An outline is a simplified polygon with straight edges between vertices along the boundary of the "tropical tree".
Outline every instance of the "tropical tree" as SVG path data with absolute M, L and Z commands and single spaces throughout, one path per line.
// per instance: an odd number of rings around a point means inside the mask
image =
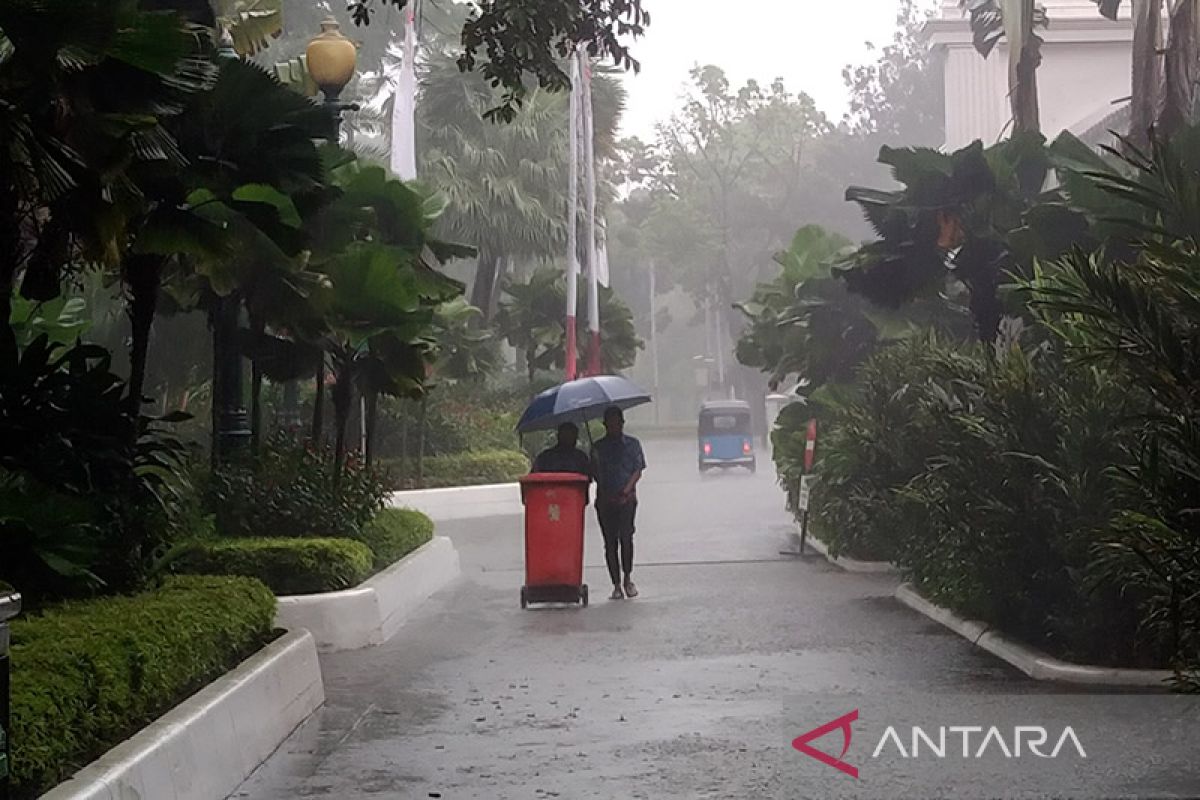
M 538 88 L 560 93 L 570 87 L 570 77 L 564 69 L 564 55 L 582 48 L 593 58 L 610 59 L 618 68 L 638 70 L 639 65 L 622 42 L 622 37 L 639 37 L 650 22 L 649 14 L 642 9 L 641 0 L 588 0 L 580 4 L 573 0 L 491 0 L 471 3 L 471 10 L 461 31 L 462 52 L 457 56 L 457 65 L 464 72 L 478 69 L 485 84 L 504 89 L 486 113 L 488 118 L 511 123 L 531 93 L 525 78 L 529 74 Z M 357 24 L 369 25 L 375 12 L 374 0 L 349 0 L 348 9 Z M 379 4 L 405 8 L 410 0 L 379 0 Z
M 845 196 L 859 205 L 879 237 L 848 256 L 838 268 L 850 290 L 885 308 L 899 308 L 917 298 L 965 292 L 976 335 L 983 342 L 993 341 L 1005 312 L 1021 313 L 1023 304 L 1000 291 L 1013 275 L 1029 275 L 1036 258 L 1055 258 L 1091 236 L 1088 219 L 1064 201 L 1057 190 L 1042 192 L 1053 161 L 1040 134 L 1023 134 L 986 149 L 978 142 L 951 154 L 920 148 L 882 149 L 879 161 L 891 166 L 903 189 L 890 191 L 851 187 Z
M 1096 552 L 1099 572 L 1140 596 L 1146 626 L 1170 643 L 1177 668 L 1194 691 L 1200 684 L 1200 537 L 1193 511 L 1200 499 L 1200 427 L 1200 349 L 1200 308 L 1196 264 L 1200 249 L 1200 228 L 1197 224 L 1199 128 L 1193 124 L 1166 138 L 1156 135 L 1147 154 L 1130 148 L 1119 171 L 1085 173 L 1079 177 L 1135 213 L 1122 220 L 1122 229 L 1137 232 L 1139 247 L 1125 250 L 1121 256 L 1077 250 L 1042 271 L 1027 285 L 1036 305 L 1078 358 L 1112 369 L 1114 375 L 1148 393 L 1152 404 L 1149 412 L 1120 421 L 1121 428 L 1137 438 L 1120 476 L 1119 507 Z
M 1196 100 L 1196 86 L 1200 78 L 1200 39 L 1197 35 L 1197 26 L 1200 22 L 1200 10 L 1194 0 L 1169 0 L 1164 7 L 1164 0 L 1141 0 L 1129 3 L 1134 27 L 1132 74 L 1130 140 L 1135 146 L 1143 148 L 1149 146 L 1152 130 L 1158 129 L 1168 135 L 1182 128 L 1192 119 Z M 1118 20 L 1123 0 L 1095 0 L 1101 14 L 1114 21 Z
M 498 333 L 523 354 L 530 386 L 535 383 L 537 372 L 565 368 L 565 323 L 564 316 L 566 289 L 562 271 L 551 267 L 544 267 L 534 271 L 525 283 L 513 282 L 505 287 L 506 298 L 502 301 L 496 322 Z M 599 300 L 601 328 L 600 333 L 602 366 L 605 371 L 616 372 L 632 366 L 644 344 L 636 332 L 631 311 L 610 288 L 600 287 Z M 585 318 L 577 318 L 577 341 L 588 341 L 587 322 Z M 580 285 L 580 307 L 586 307 L 584 297 L 587 288 Z
M 220 394 L 221 366 L 234 357 L 236 321 L 243 306 L 249 310 L 252 327 L 258 332 L 294 317 L 308 289 L 296 261 L 306 240 L 298 207 L 325 190 L 324 166 L 314 140 L 328 128 L 327 111 L 289 90 L 259 66 L 237 59 L 222 59 L 218 80 L 210 91 L 199 94 L 183 115 L 178 138 L 188 166 L 175 175 L 155 179 L 153 187 L 164 202 L 146 220 L 138 248 L 142 269 L 130 281 L 134 347 L 130 382 L 141 389 L 149 335 L 164 270 L 172 260 L 175 297 L 186 307 L 201 307 L 209 314 L 213 330 L 215 394 Z
M 1005 39 L 1008 50 L 1008 90 L 1014 134 L 1041 132 L 1037 77 L 1037 71 L 1042 61 L 1041 48 L 1043 41 L 1037 31 L 1049 24 L 1044 7 L 1035 0 L 960 0 L 960 6 L 968 14 L 976 48 L 984 58 L 989 57 L 1001 39 Z
M 328 288 L 315 290 L 312 302 L 320 322 L 311 340 L 324 354 L 316 363 L 318 405 L 313 419 L 320 420 L 320 400 L 324 394 L 326 364 L 332 370 L 335 419 L 335 456 L 338 472 L 344 460 L 346 427 L 357 394 L 419 397 L 424 391 L 434 354 L 433 327 L 437 308 L 462 293 L 462 286 L 435 269 L 450 258 L 474 255 L 470 248 L 445 243 L 431 235 L 432 226 L 445 207 L 443 202 L 389 176 L 383 168 L 349 161 L 338 166 L 333 175 L 339 196 L 307 221 L 313 233 L 310 267 L 328 279 Z
M 528 94 L 521 110 L 504 126 L 484 120 L 485 112 L 496 102 L 497 94 L 480 76 L 462 73 L 449 54 L 432 54 L 421 88 L 421 101 L 418 105 L 421 149 L 420 174 L 423 180 L 446 197 L 449 204 L 437 228 L 445 237 L 472 245 L 480 251 L 470 300 L 489 320 L 495 312 L 503 280 L 510 266 L 555 257 L 566 248 L 567 134 L 568 105 L 566 96 L 539 89 Z M 601 73 L 593 84 L 598 159 L 610 159 L 615 153 L 615 134 L 624 100 L 623 91 L 615 81 Z M 603 184 L 599 188 L 601 209 L 613 190 Z
M 135 174 L 148 169 L 177 168 L 182 158 L 167 121 L 181 113 L 191 95 L 208 87 L 216 73 L 204 53 L 205 39 L 185 15 L 142 10 L 137 0 L 68 2 L 64 0 L 15 0 L 0 7 L 0 137 L 6 144 L 0 151 L 0 348 L 10 352 L 13 339 L 9 324 L 11 298 L 18 289 L 25 297 L 44 301 L 58 295 L 64 270 L 85 260 L 116 268 L 126 256 L 128 237 L 136 232 L 136 221 L 154 203 L 135 186 Z
M 236 52 L 242 56 L 253 56 L 267 47 L 271 40 L 280 37 L 283 31 L 283 0 L 216 0 L 217 30 L 223 34 L 228 33 Z
M 862 313 L 863 299 L 847 294 L 844 284 L 834 278 L 830 269 L 838 255 L 851 245 L 849 240 L 815 226 L 808 226 L 797 231 L 790 248 L 777 254 L 775 260 L 782 272 L 774 281 L 760 284 L 749 301 L 737 304 L 750 323 L 737 345 L 737 357 L 741 363 L 767 372 L 773 390 L 794 374 L 804 378 L 813 389 L 829 380 L 844 381 L 878 337 L 874 327 Z

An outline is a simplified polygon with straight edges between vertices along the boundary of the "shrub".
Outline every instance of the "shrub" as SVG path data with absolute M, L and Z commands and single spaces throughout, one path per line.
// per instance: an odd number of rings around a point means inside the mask
M 265 537 L 261 538 L 233 538 L 196 541 L 182 546 L 168 558 L 168 568 L 175 573 L 198 575 L 233 575 L 257 578 L 278 595 L 306 594 L 342 590 L 358 585 L 372 575 L 373 556 L 370 548 L 362 542 L 344 538 L 294 538 Z
M 409 509 L 386 508 L 364 527 L 360 540 L 369 547 L 374 556 L 374 569 L 381 570 L 386 568 L 431 540 L 434 532 L 434 523 L 421 512 Z
M 17 586 L 32 603 L 88 594 L 103 584 L 111 591 L 130 591 L 143 585 L 155 557 L 170 543 L 165 503 L 182 449 L 178 442 L 157 430 L 158 426 L 131 413 L 126 398 L 128 387 L 110 368 L 110 354 L 96 345 L 54 343 L 43 333 L 20 349 L 12 342 L 0 346 L 0 363 L 18 365 L 0 370 L 0 510 L 0 576 Z
M 262 646 L 270 638 L 276 599 L 259 582 L 242 578 L 173 577 L 157 590 L 138 595 L 72 602 L 46 609 L 40 615 L 16 620 L 12 627 L 12 730 L 14 798 L 33 798 L 132 734 Z
M 425 410 L 424 454 L 428 458 L 464 452 L 517 448 L 519 439 L 515 427 L 520 412 L 528 401 L 528 396 L 516 397 L 504 392 L 488 391 L 473 385 L 442 387 L 430 393 Z M 419 433 L 421 410 L 419 402 L 386 398 L 381 403 L 376 429 L 376 453 L 383 458 L 392 459 L 407 458 L 406 466 L 410 472 L 421 444 Z
M 332 456 L 325 450 L 298 443 L 288 434 L 281 433 L 271 437 L 258 456 L 244 463 L 222 467 L 212 475 L 209 490 L 209 501 L 216 516 L 219 530 L 225 536 L 341 537 L 356 538 L 366 523 L 382 508 L 390 486 L 385 474 L 350 458 L 336 484 L 331 473 Z
M 526 455 L 518 451 L 499 450 L 475 453 L 471 452 L 425 459 L 423 487 L 430 488 L 478 485 L 513 482 L 529 471 L 530 463 Z M 394 481 L 394 485 L 403 489 L 417 488 L 414 476 Z
M 893 558 L 924 593 L 938 602 L 1068 658 L 1126 665 L 1161 660 L 1153 642 L 1140 641 L 1134 598 L 1089 573 L 1098 532 L 1108 524 L 1115 487 L 1111 469 L 1121 463 L 1125 436 L 1113 430 L 1116 421 L 1136 413 L 1138 396 L 1099 370 L 1072 366 L 1047 347 L 1022 348 L 1012 338 L 989 353 L 983 348 L 950 348 L 931 340 L 895 347 L 869 360 L 858 396 L 837 412 L 825 441 L 814 502 L 821 530 L 843 551 L 867 550 Z
M 899 491 L 924 470 L 927 461 L 933 454 L 923 433 L 927 425 L 922 406 L 914 401 L 914 387 L 922 384 L 931 373 L 930 354 L 939 346 L 934 338 L 902 342 L 879 352 L 860 369 L 858 382 L 850 393 L 826 403 L 817 447 L 819 480 L 815 484 L 810 505 L 815 526 L 833 554 L 866 560 L 891 561 L 897 559 L 900 533 L 917 524 L 908 518 L 912 511 L 902 502 Z M 790 480 L 801 471 L 808 413 L 795 413 L 783 418 L 775 437 Z M 804 412 L 804 407 L 795 404 L 786 411 Z

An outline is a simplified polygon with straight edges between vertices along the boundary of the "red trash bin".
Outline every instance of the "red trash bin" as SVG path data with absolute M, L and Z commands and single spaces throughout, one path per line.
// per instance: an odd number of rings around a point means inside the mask
M 529 603 L 580 603 L 586 607 L 588 603 L 588 588 L 582 581 L 583 569 L 584 514 L 588 498 L 589 478 L 575 473 L 534 473 L 520 478 L 522 500 L 525 510 L 525 540 L 526 582 L 521 591 L 521 605 L 524 609 Z

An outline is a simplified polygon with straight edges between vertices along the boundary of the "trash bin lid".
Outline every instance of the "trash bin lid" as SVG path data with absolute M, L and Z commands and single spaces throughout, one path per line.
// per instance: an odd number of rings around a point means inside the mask
M 519 481 L 522 485 L 555 483 L 553 484 L 574 483 L 586 484 L 591 482 L 589 477 L 578 473 L 568 472 L 542 472 L 540 473 L 532 473 L 521 477 Z

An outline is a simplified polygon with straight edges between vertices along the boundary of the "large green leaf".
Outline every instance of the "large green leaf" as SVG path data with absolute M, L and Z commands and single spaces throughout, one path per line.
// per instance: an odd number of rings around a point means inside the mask
M 252 56 L 269 46 L 271 40 L 280 36 L 283 30 L 282 0 L 217 0 L 218 24 L 231 34 L 236 52 L 242 56 Z

